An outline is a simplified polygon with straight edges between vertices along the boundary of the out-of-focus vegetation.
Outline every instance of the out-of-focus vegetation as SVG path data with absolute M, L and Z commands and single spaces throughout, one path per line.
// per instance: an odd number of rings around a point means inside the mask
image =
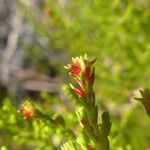
M 127 1 L 129 0 L 122 1 L 118 0 L 110 1 L 102 1 L 96 0 L 92 1 L 88 0 L 86 2 L 82 0 L 80 1 L 57 1 L 49 0 L 42 3 L 40 11 L 40 15 L 31 8 L 26 7 L 23 14 L 27 13 L 26 17 L 32 21 L 35 32 L 41 38 L 46 38 L 49 49 L 59 49 L 68 53 L 72 56 L 87 53 L 91 56 L 97 56 L 98 60 L 97 65 L 97 90 L 102 92 L 100 97 L 104 99 L 116 101 L 118 103 L 122 101 L 126 101 L 130 95 L 130 92 L 135 89 L 142 86 L 148 86 L 149 84 L 148 80 L 149 76 L 149 62 L 150 55 L 149 36 L 150 32 L 149 25 L 149 5 L 148 1 Z M 45 50 L 37 45 L 32 45 L 33 47 L 28 47 L 29 57 L 34 61 L 36 61 L 41 53 Z M 30 55 L 32 51 L 34 56 L 34 60 L 31 55 Z
M 18 0 L 18 6 L 24 23 L 29 24 L 34 41 L 27 42 L 22 38 L 19 43 L 20 47 L 25 48 L 25 62 L 24 66 L 33 68 L 42 73 L 59 78 L 63 82 L 68 82 L 66 75 L 63 68 L 66 62 L 73 56 L 83 55 L 85 52 L 92 58 L 97 56 L 96 69 L 96 76 L 95 87 L 97 102 L 100 108 L 106 108 L 110 110 L 112 125 L 110 136 L 111 149 L 136 150 L 144 150 L 150 148 L 150 121 L 141 105 L 133 100 L 133 95 L 138 88 L 150 87 L 150 81 L 149 77 L 150 71 L 149 67 L 150 65 L 150 4 L 148 0 L 112 0 L 62 0 L 47 0 L 39 1 L 38 5 L 34 5 L 34 0 L 33 2 L 22 0 Z M 19 117 L 10 100 L 4 99 L 0 109 L 0 138 L 0 145 L 10 149 L 24 149 L 31 149 L 35 148 L 40 149 L 56 149 L 66 141 L 67 133 L 73 131 L 78 132 L 77 123 L 77 119 L 71 102 L 61 92 L 56 97 L 56 93 L 52 94 L 41 93 L 38 99 L 40 103 L 48 112 L 51 116 L 55 118 L 55 113 L 62 115 L 65 119 L 67 131 L 63 131 L 62 127 L 53 127 L 53 125 L 43 124 L 34 120 L 29 124 Z M 73 132 L 71 138 L 75 138 Z M 32 97 L 33 101 L 38 101 Z

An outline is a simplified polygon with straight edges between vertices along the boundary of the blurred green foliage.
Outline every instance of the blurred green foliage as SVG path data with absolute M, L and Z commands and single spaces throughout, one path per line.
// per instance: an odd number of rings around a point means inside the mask
M 94 0 L 88 0 L 85 2 L 84 0 L 76 1 L 78 0 L 64 1 L 45 0 L 41 6 L 41 14 L 39 15 L 35 10 L 25 7 L 23 13 L 33 24 L 37 36 L 47 38 L 48 42 L 49 52 L 52 49 L 59 49 L 71 56 L 87 54 L 92 57 L 98 57 L 96 73 L 97 76 L 96 90 L 102 94 L 97 97 L 107 100 L 115 101 L 119 103 L 127 100 L 132 90 L 142 86 L 148 86 L 150 81 L 148 80 L 149 76 L 150 54 L 150 37 L 149 39 L 150 31 L 149 25 L 150 21 L 150 8 L 148 0 L 141 1 L 119 0 L 108 1 Z M 33 50 L 38 57 L 35 57 L 33 61 L 38 60 L 39 55 L 46 49 L 36 46 L 36 48 L 30 49 L 29 56 Z
M 0 146 L 7 146 L 5 147 L 11 150 L 12 149 L 25 150 L 27 149 L 50 150 L 60 149 L 59 148 L 65 141 L 74 139 L 75 137 L 75 130 L 73 130 L 77 123 L 75 116 L 74 118 L 74 113 L 70 112 L 67 103 L 65 103 L 65 104 L 60 101 L 58 106 L 57 107 L 61 107 L 61 109 L 55 108 L 53 108 L 57 106 L 52 105 L 53 102 L 48 100 L 51 97 L 51 99 L 49 100 L 54 100 L 56 105 L 59 100 L 55 97 L 52 98 L 50 95 L 43 93 L 40 98 L 44 100 L 44 103 L 36 102 L 32 99 L 33 100 L 35 105 L 41 113 L 39 118 L 35 116 L 28 120 L 23 119 L 23 117 L 17 110 L 10 101 L 10 99 L 4 99 L 3 104 L 0 109 L 0 135 L 1 133 L 0 142 Z M 65 110 L 66 108 L 68 111 L 67 113 Z M 64 114 L 61 116 L 62 112 Z M 67 124 L 64 123 L 67 122 Z M 46 118 L 48 117 L 49 119 Z
M 43 47 L 34 43 L 30 45 L 26 45 L 27 52 L 26 55 L 29 62 L 42 72 L 46 72 L 52 67 L 48 65 L 50 60 L 43 61 L 42 57 L 44 52 L 49 52 L 53 50 L 58 50 L 57 53 L 65 53 L 69 56 L 77 56 L 86 53 L 91 57 L 96 57 L 99 59 L 96 63 L 96 83 L 95 88 L 98 106 L 109 105 L 114 105 L 116 109 L 112 113 L 111 119 L 112 123 L 112 129 L 110 137 L 111 145 L 111 149 L 117 150 L 145 150 L 146 148 L 150 148 L 150 129 L 149 131 L 150 120 L 145 114 L 141 105 L 134 104 L 128 100 L 131 100 L 133 91 L 141 87 L 149 87 L 150 83 L 149 75 L 150 73 L 150 35 L 150 4 L 148 0 L 132 0 L 134 1 L 126 0 L 105 0 L 107 1 L 99 0 L 68 0 L 64 1 L 44 0 L 43 1 L 38 10 L 33 9 L 19 2 L 22 14 L 26 20 L 32 23 L 33 27 L 33 31 L 38 38 L 47 40 L 47 45 Z M 36 121 L 32 121 L 30 130 L 27 131 L 26 123 L 18 116 L 15 109 L 8 100 L 4 100 L 4 104 L 0 107 L 0 134 L 1 132 L 0 144 L 4 150 L 5 146 L 11 149 L 13 143 L 33 146 L 34 149 L 36 144 L 39 149 L 50 149 L 49 145 L 55 145 L 52 141 L 52 135 L 54 135 L 55 130 L 51 130 L 50 126 L 40 123 Z M 70 104 L 66 108 L 63 101 L 59 101 L 55 96 L 49 96 L 48 94 L 42 93 L 43 103 L 49 98 L 51 107 L 47 108 L 52 116 L 56 113 L 52 108 L 59 107 L 59 108 L 63 107 L 63 115 L 67 124 L 68 132 L 71 132 L 70 127 L 75 128 L 77 124 L 77 118 L 74 117 L 74 110 L 70 109 Z M 63 73 L 63 64 L 60 59 L 59 62 L 52 63 L 54 70 L 58 73 Z M 65 141 L 65 136 L 61 134 L 58 136 L 60 140 Z M 122 108 L 118 114 L 117 110 L 118 108 Z M 58 133 L 62 130 L 60 126 Z M 123 107 L 126 103 L 128 107 Z M 53 150 L 58 147 L 52 147 Z M 50 135 L 46 135 L 48 131 Z M 74 133 L 73 136 L 69 138 L 74 138 Z M 60 146 L 62 142 L 58 144 Z

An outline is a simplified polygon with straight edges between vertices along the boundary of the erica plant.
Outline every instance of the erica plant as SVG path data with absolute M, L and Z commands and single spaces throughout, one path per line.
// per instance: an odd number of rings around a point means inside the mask
M 102 113 L 101 117 L 102 123 L 99 123 L 98 111 L 98 107 L 95 102 L 95 93 L 93 89 L 94 82 L 95 78 L 95 71 L 94 64 L 96 60 L 97 59 L 90 60 L 86 57 L 88 56 L 86 54 L 83 58 L 82 56 L 78 57 L 72 58 L 72 63 L 64 67 L 69 70 L 69 75 L 76 81 L 76 85 L 69 84 L 72 91 L 78 97 L 76 106 L 77 106 L 76 114 L 77 114 L 82 130 L 82 132 L 76 139 L 76 143 L 74 142 L 69 141 L 69 142 L 63 145 L 62 149 L 67 149 L 72 147 L 72 149 L 79 149 L 79 148 L 84 150 L 85 149 L 90 150 L 94 149 L 101 150 L 108 150 L 110 149 L 109 144 L 108 135 L 110 131 L 111 126 L 109 113 L 105 111 Z M 69 87 L 68 90 L 69 92 Z

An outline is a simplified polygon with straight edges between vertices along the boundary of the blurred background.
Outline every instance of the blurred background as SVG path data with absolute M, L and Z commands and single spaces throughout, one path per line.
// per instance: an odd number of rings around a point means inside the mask
M 63 93 L 62 88 L 63 84 L 69 82 L 68 76 L 63 66 L 71 61 L 71 57 L 87 54 L 89 58 L 93 58 L 97 57 L 96 68 L 96 73 L 95 90 L 98 104 L 100 108 L 106 108 L 110 111 L 113 124 L 111 134 L 112 146 L 124 149 L 145 150 L 150 148 L 150 120 L 146 115 L 142 106 L 132 99 L 137 93 L 137 89 L 141 88 L 150 87 L 150 0 L 85 0 L 0 0 L 0 103 L 3 107 L 4 99 L 8 98 L 17 108 L 26 97 L 41 101 L 41 95 L 48 93 L 52 99 L 66 99 Z M 8 136 L 7 131 L 3 132 L 4 128 L 1 127 L 1 122 L 5 119 L 1 117 L 0 124 L 0 132 L 4 134 L 0 139 L 0 145 L 10 145 L 2 137 Z M 60 105 L 65 105 L 58 103 Z

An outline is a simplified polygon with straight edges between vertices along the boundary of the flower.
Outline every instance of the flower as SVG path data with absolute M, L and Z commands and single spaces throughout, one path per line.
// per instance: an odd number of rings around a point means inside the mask
M 71 85 L 70 85 L 73 91 L 80 97 L 84 97 L 86 94 L 86 89 L 89 89 L 90 86 L 92 88 L 95 76 L 94 69 L 92 66 L 95 62 L 96 60 L 96 58 L 91 61 L 87 59 L 87 55 L 86 54 L 83 58 L 82 56 L 78 57 L 72 58 L 72 63 L 70 64 L 66 64 L 68 65 L 64 67 L 69 70 L 69 74 L 74 78 L 79 85 L 81 87 L 77 88 L 79 87 L 75 87 Z
M 74 58 L 72 58 L 73 63 L 72 64 L 68 64 L 68 65 L 64 67 L 67 69 L 69 69 L 70 73 L 70 75 L 75 76 L 79 75 L 81 71 L 81 66 L 80 61 L 78 57 Z
M 75 63 L 77 64 L 72 64 L 70 67 L 70 72 L 71 70 L 72 74 L 79 75 L 81 71 L 81 68 L 79 63 Z
M 75 93 L 80 97 L 84 97 L 86 94 L 84 89 L 82 88 L 78 88 L 74 87 L 71 83 L 70 86 Z
M 25 120 L 26 119 L 27 120 L 34 116 L 35 112 L 35 108 L 34 108 L 33 104 L 29 103 L 31 102 L 25 101 L 24 104 L 23 103 L 19 111 L 23 116 Z

